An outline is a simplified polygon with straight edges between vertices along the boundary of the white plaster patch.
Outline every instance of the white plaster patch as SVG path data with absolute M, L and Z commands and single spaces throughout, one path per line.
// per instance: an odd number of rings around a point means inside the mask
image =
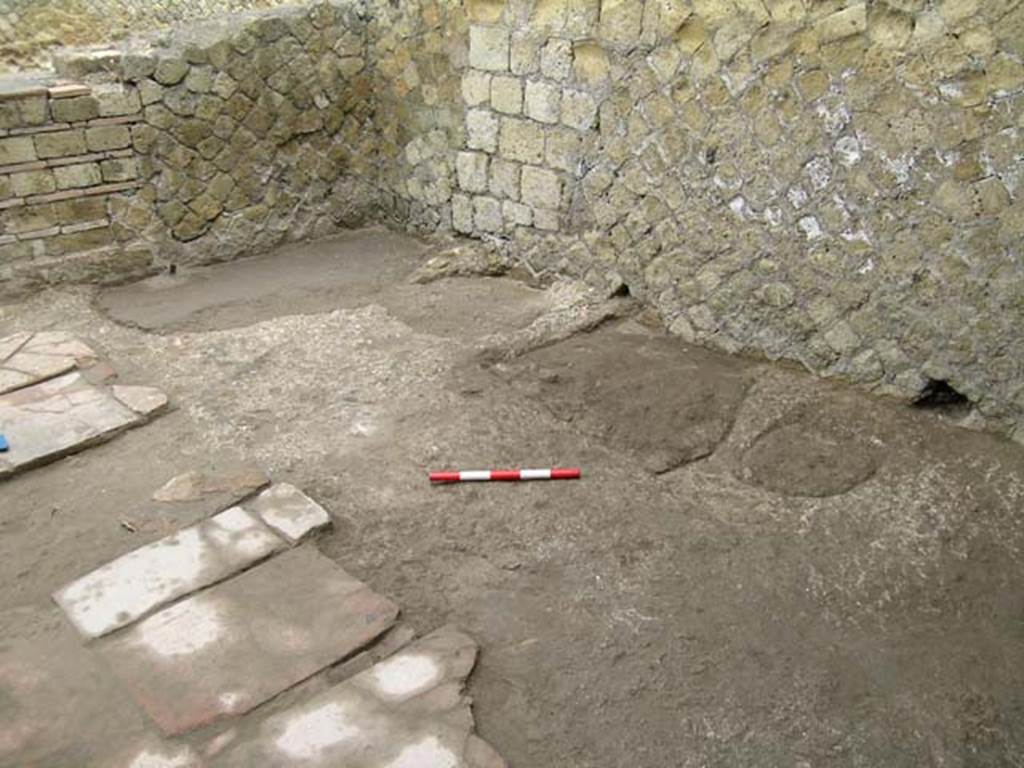
M 441 677 L 441 670 L 435 661 L 428 656 L 404 654 L 378 664 L 372 670 L 374 681 L 378 690 L 390 697 L 406 697 L 416 694 L 434 684 Z
M 808 162 L 805 167 L 805 172 L 808 177 L 813 188 L 817 190 L 821 190 L 827 187 L 831 180 L 832 174 L 831 162 L 827 157 L 819 156 Z
M 959 83 L 947 81 L 939 84 L 938 89 L 941 95 L 948 100 L 956 100 L 961 98 L 963 94 L 962 86 Z
M 99 637 L 134 621 L 152 609 L 221 579 L 284 546 L 283 542 L 260 524 L 254 516 L 239 507 L 234 507 L 203 522 L 129 553 L 85 576 L 56 593 L 54 598 L 81 632 L 90 637 Z
M 138 627 L 138 640 L 149 649 L 160 656 L 169 657 L 193 654 L 219 641 L 225 635 L 225 628 L 219 611 L 211 601 L 198 598 L 171 607 L 141 623 Z M 178 624 L 178 619 L 187 615 L 187 621 L 182 624 Z
M 819 104 L 817 108 L 817 113 L 823 120 L 827 132 L 831 135 L 839 135 L 850 121 L 850 115 L 845 106 L 841 104 L 833 109 L 831 109 L 824 104 Z
M 171 754 L 146 750 L 138 754 L 130 764 L 128 768 L 198 768 L 199 763 L 195 755 L 189 748 L 185 747 Z
M 893 159 L 883 155 L 882 159 L 888 171 L 894 175 L 898 182 L 902 184 L 907 183 L 910 179 L 914 163 L 912 155 L 908 154 Z
M 805 234 L 808 240 L 813 240 L 822 237 L 823 235 L 820 225 L 816 218 L 812 216 L 808 216 L 800 219 L 798 225 Z
M 746 208 L 746 200 L 741 196 L 736 196 L 729 204 L 730 208 L 736 216 L 742 220 L 745 218 Z
M 442 745 L 436 737 L 431 736 L 402 750 L 398 757 L 389 764 L 387 768 L 458 768 L 459 761 L 456 755 L 450 750 Z
M 242 694 L 238 692 L 226 692 L 219 695 L 218 700 L 224 711 L 229 713 L 233 712 L 238 705 L 244 701 L 246 697 Z
M 337 702 L 329 702 L 317 708 L 293 718 L 287 723 L 282 734 L 275 741 L 275 746 L 291 758 L 309 760 L 317 757 L 325 750 L 358 735 L 359 729 L 351 724 L 343 706 Z
M 788 199 L 795 210 L 800 210 L 805 206 L 808 200 L 808 195 L 802 187 L 797 186 L 790 188 L 787 194 Z
M 855 137 L 849 136 L 844 136 L 837 141 L 834 148 L 838 161 L 843 165 L 847 167 L 851 167 L 861 160 L 862 155 L 859 141 Z

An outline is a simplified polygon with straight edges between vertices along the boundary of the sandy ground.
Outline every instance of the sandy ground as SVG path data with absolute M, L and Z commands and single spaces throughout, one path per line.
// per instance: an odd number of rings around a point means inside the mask
M 569 335 L 601 316 L 572 285 L 539 290 L 507 278 L 456 278 L 415 286 L 406 277 L 431 253 L 428 246 L 381 232 L 368 232 L 105 292 L 57 290 L 0 308 L 0 336 L 20 330 L 67 329 L 90 341 L 117 369 L 123 382 L 160 386 L 170 394 L 175 409 L 148 426 L 0 485 L 0 646 L 71 647 L 75 636 L 49 599 L 50 592 L 107 560 L 211 513 L 219 499 L 183 504 L 153 502 L 152 493 L 177 474 L 255 465 L 302 488 L 332 511 L 336 529 L 317 543 L 325 554 L 404 608 L 404 620 L 423 632 L 453 621 L 479 641 L 483 654 L 470 686 L 479 730 L 515 768 L 680 768 L 686 766 L 1007 766 L 1024 764 L 1024 453 L 1021 447 L 778 365 L 716 355 L 662 336 L 638 315 Z M 583 465 L 586 479 L 575 483 L 430 487 L 427 469 Z M 42 747 L 29 757 L 39 765 L 72 765 L 92 748 L 85 720 L 114 683 L 101 677 L 80 681 L 53 716 L 66 736 L 82 729 L 78 758 Z M 127 731 L 139 727 L 138 714 L 113 709 Z

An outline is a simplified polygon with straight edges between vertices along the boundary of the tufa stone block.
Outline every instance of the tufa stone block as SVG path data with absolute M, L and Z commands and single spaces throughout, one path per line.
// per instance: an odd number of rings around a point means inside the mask
M 531 208 L 520 203 L 510 200 L 503 201 L 502 209 L 503 217 L 508 228 L 518 226 L 530 226 L 533 222 L 533 212 Z
M 465 103 L 471 107 L 477 106 L 488 103 L 491 97 L 491 86 L 492 74 L 475 70 L 469 70 L 462 77 L 462 93 Z
M 36 148 L 31 137 L 26 136 L 0 138 L 0 165 L 11 165 L 34 161 L 37 159 Z
M 821 42 L 826 43 L 843 39 L 864 32 L 867 28 L 867 18 L 866 5 L 863 1 L 830 15 L 819 21 L 815 28 Z
M 51 105 L 51 111 L 53 119 L 58 122 L 78 122 L 90 120 L 100 116 L 98 101 L 93 95 L 54 100 Z
M 461 152 L 457 154 L 456 163 L 457 178 L 460 188 L 469 192 L 486 192 L 488 184 L 488 155 L 477 152 Z
M 187 76 L 189 69 L 189 63 L 182 58 L 171 57 L 163 59 L 159 62 L 154 71 L 153 78 L 162 85 L 171 86 L 178 84 Z
M 551 124 L 558 123 L 560 114 L 561 92 L 557 86 L 543 81 L 527 81 L 525 91 L 525 114 L 529 117 L 540 122 Z
M 540 70 L 540 42 L 528 32 L 516 32 L 512 38 L 510 48 L 510 65 L 512 73 L 518 75 L 534 75 Z
M 82 188 L 100 184 L 103 180 L 99 165 L 95 163 L 83 163 L 55 168 L 53 172 L 55 177 L 58 189 L 62 190 Z
M 595 126 L 597 115 L 597 105 L 595 100 L 590 94 L 583 91 L 565 89 L 562 94 L 561 109 L 561 120 L 564 125 L 582 131 L 589 130 Z
M 130 128 L 125 125 L 92 126 L 85 130 L 85 140 L 89 151 L 97 152 L 121 149 L 131 146 L 132 141 Z
M 467 139 L 467 144 L 470 149 L 475 149 L 493 153 L 497 150 L 498 142 L 499 124 L 497 116 L 488 110 L 480 109 L 473 109 L 468 112 L 466 117 Z
M 504 76 L 495 76 L 491 84 L 491 106 L 499 112 L 507 114 L 518 114 L 522 112 L 523 98 L 523 89 L 521 81 L 517 78 Z
M 470 43 L 469 64 L 474 68 L 489 71 L 505 72 L 509 70 L 510 60 L 510 35 L 509 30 L 502 27 L 483 26 L 475 25 L 470 28 Z
M 487 197 L 475 197 L 474 202 L 474 221 L 476 229 L 483 232 L 501 232 L 503 228 L 502 207 L 500 201 Z
M 104 182 L 119 182 L 130 181 L 136 179 L 138 175 L 137 164 L 135 158 L 119 158 L 102 161 L 100 165 L 102 176 Z
M 547 169 L 528 166 L 523 168 L 521 182 L 521 198 L 523 203 L 535 207 L 553 209 L 559 208 L 561 201 L 561 181 L 557 173 Z
M 35 135 L 35 149 L 40 159 L 58 158 L 83 154 L 87 151 L 84 131 L 78 129 Z
M 100 117 L 117 117 L 138 114 L 142 109 L 141 99 L 136 88 L 126 88 L 119 85 L 98 86 L 94 91 L 94 96 L 98 103 Z
M 473 204 L 471 198 L 465 195 L 455 194 L 452 198 L 452 221 L 454 229 L 458 232 L 465 234 L 469 234 L 473 232 Z
M 519 162 L 539 165 L 543 162 L 545 149 L 545 138 L 543 128 L 535 123 L 525 120 L 510 118 L 502 118 L 498 146 L 501 157 Z
M 572 72 L 573 58 L 573 50 L 572 43 L 567 40 L 551 38 L 541 51 L 540 58 L 540 71 L 544 77 L 555 80 L 566 80 Z
M 489 184 L 488 190 L 492 196 L 514 200 L 519 200 L 519 191 L 520 165 L 497 158 L 491 161 Z
M 48 170 L 40 170 L 14 174 L 10 178 L 11 186 L 15 196 L 26 196 L 49 193 L 56 191 L 56 182 L 52 172 Z

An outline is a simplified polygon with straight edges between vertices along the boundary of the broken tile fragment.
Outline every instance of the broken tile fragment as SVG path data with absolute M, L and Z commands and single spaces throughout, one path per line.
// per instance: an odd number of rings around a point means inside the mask
M 286 483 L 277 483 L 254 499 L 245 503 L 246 508 L 259 515 L 263 522 L 284 537 L 292 544 L 296 544 L 312 534 L 329 526 L 331 522 L 327 512 L 319 505 L 294 486 Z
M 192 471 L 175 476 L 154 493 L 152 497 L 154 501 L 169 503 L 181 503 L 197 501 L 207 496 L 225 493 L 237 498 L 241 498 L 269 484 L 270 480 L 264 471 L 254 467 L 242 467 L 229 471 L 212 472 Z
M 265 527 L 254 515 L 239 507 L 233 507 L 209 519 L 133 551 L 82 577 L 54 594 L 54 599 L 63 609 L 74 626 L 86 637 L 95 638 L 127 625 L 153 610 L 173 600 L 228 577 L 283 548 L 285 543 Z
M 24 332 L 0 339 L 0 394 L 39 382 L 81 367 L 92 365 L 97 357 L 91 348 L 68 334 L 60 332 Z
M 76 371 L 0 395 L 0 423 L 10 444 L 10 451 L 0 455 L 0 479 L 18 471 L 51 461 L 110 438 L 127 428 L 143 423 L 144 419 L 113 396 L 108 388 L 88 382 L 80 372 Z
M 505 763 L 487 743 L 475 736 L 469 698 L 462 691 L 476 660 L 475 641 L 452 627 L 443 628 L 355 677 L 264 721 L 256 734 L 244 740 L 211 765 L 215 768 L 247 768 L 251 766 L 290 766 L 366 768 L 504 768 Z
M 300 548 L 286 552 L 238 576 L 169 607 L 98 644 L 102 654 L 139 703 L 167 735 L 180 734 L 226 716 L 243 714 L 271 697 L 363 648 L 394 624 L 399 610 L 393 603 L 375 593 L 311 548 Z
M 153 387 L 115 385 L 111 388 L 114 396 L 123 404 L 139 415 L 146 416 L 156 413 L 168 405 L 168 398 L 163 392 Z

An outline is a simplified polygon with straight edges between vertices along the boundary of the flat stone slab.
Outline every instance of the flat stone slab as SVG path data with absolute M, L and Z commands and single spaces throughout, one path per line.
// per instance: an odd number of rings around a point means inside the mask
M 0 455 L 0 479 L 25 469 L 45 463 L 111 438 L 125 429 L 142 423 L 167 404 L 167 398 L 158 390 L 148 387 L 119 387 L 117 393 L 101 385 L 90 383 L 77 370 L 49 380 L 0 395 L 0 424 L 10 445 L 9 451 Z
M 254 499 L 245 503 L 245 507 L 258 515 L 267 525 L 294 545 L 316 532 L 331 526 L 330 517 L 322 507 L 291 484 L 277 483 Z
M 284 548 L 285 543 L 264 526 L 255 515 L 239 507 L 233 507 L 209 519 L 133 551 L 88 574 L 56 592 L 53 596 L 77 629 L 88 638 L 100 637 L 128 624 L 171 601 L 222 580 Z
M 59 332 L 24 332 L 0 339 L 0 395 L 70 371 L 78 367 L 85 367 L 96 362 L 97 357 L 91 348 L 67 333 Z
M 38 766 L 111 767 L 117 763 L 106 758 L 111 751 L 121 752 L 144 741 L 151 726 L 95 654 L 91 653 L 69 629 L 61 627 L 61 632 L 51 633 L 43 631 L 29 638 L 0 642 L 0 767 Z
M 309 547 L 286 552 L 234 578 L 169 607 L 98 644 L 102 654 L 139 703 L 167 735 L 180 734 L 225 716 L 242 714 L 320 670 L 355 653 L 390 628 L 397 618 L 398 608 Z
M 470 698 L 463 693 L 464 684 L 475 663 L 477 648 L 472 638 L 448 626 L 420 640 L 399 653 L 311 699 L 266 719 L 255 736 L 234 746 L 210 764 L 215 768 L 275 768 L 343 766 L 347 768 L 503 768 L 506 764 L 487 743 L 475 736 Z

